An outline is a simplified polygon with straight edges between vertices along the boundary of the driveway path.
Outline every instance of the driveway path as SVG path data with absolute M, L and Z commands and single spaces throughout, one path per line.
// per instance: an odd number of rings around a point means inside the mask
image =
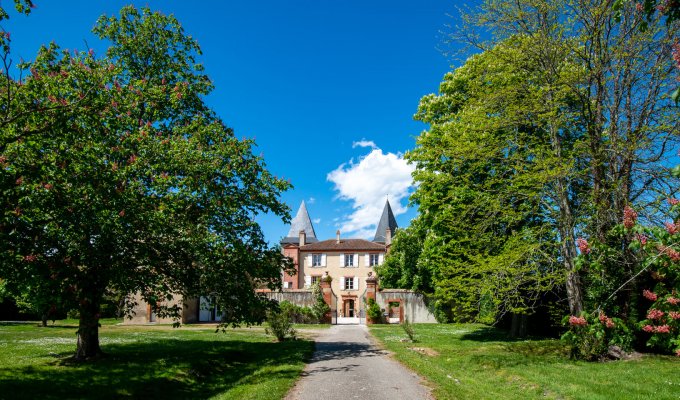
M 385 400 L 411 400 L 430 399 L 429 391 L 420 383 L 421 379 L 417 375 L 389 357 L 386 352 L 375 347 L 365 325 L 335 325 L 316 339 L 316 350 L 302 377 L 288 395 L 285 400 L 339 400 L 356 399 Z

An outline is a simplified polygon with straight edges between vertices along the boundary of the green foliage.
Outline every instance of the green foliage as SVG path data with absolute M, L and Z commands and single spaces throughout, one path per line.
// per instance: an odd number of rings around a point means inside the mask
M 395 288 L 408 289 L 423 293 L 432 293 L 433 289 L 432 284 L 432 272 L 426 268 L 427 264 L 423 263 L 420 259 L 420 255 L 422 251 L 423 243 L 421 232 L 416 225 L 418 221 L 413 221 L 411 225 L 404 229 L 399 229 L 396 233 L 391 244 L 390 251 L 381 265 L 375 267 L 376 273 L 380 279 L 380 286 L 386 288 Z
M 550 145 L 550 124 L 559 124 L 566 131 L 566 122 L 555 118 L 545 107 L 548 94 L 534 83 L 542 73 L 538 67 L 533 68 L 531 54 L 527 50 L 535 45 L 535 39 L 517 36 L 504 41 L 494 48 L 467 60 L 464 66 L 445 76 L 438 96 L 430 95 L 422 98 L 416 118 L 431 125 L 417 140 L 417 147 L 405 155 L 409 161 L 416 164 L 414 179 L 419 184 L 412 198 L 422 212 L 404 237 L 412 248 L 422 247 L 422 252 L 398 249 L 379 273 L 391 283 L 417 286 L 432 294 L 439 319 L 465 321 L 477 319 L 482 308 L 494 316 L 509 312 L 529 312 L 541 296 L 563 282 L 563 276 L 556 261 L 559 253 L 556 230 L 552 224 L 556 201 L 548 192 L 558 177 L 570 174 L 571 165 L 562 163 L 552 152 Z M 551 103 L 567 103 L 567 95 L 555 84 Z M 566 62 L 562 73 L 568 77 L 574 68 Z M 390 276 L 400 274 L 408 282 L 400 282 Z M 567 154 L 570 137 L 564 137 L 563 143 Z M 524 122 L 529 118 L 534 119 L 530 125 Z
M 570 327 L 568 331 L 562 335 L 562 339 L 570 346 L 572 358 L 590 361 L 596 361 L 605 359 L 611 346 L 616 346 L 625 351 L 630 350 L 633 338 L 632 333 L 623 320 L 616 318 L 611 318 L 602 313 L 597 316 L 591 314 L 583 313 L 580 317 L 572 316 L 564 317 L 563 324 Z
M 212 83 L 196 60 L 201 50 L 174 17 L 126 6 L 117 17 L 100 17 L 93 32 L 111 45 L 104 58 L 97 57 L 93 52 L 67 53 L 54 44 L 42 48 L 33 62 L 22 64 L 27 75 L 21 82 L 5 75 L 6 94 L 0 115 L 0 274 L 14 294 L 30 283 L 44 302 L 78 309 L 82 323 L 78 335 L 95 339 L 103 296 L 109 293 L 129 294 L 138 292 L 162 316 L 178 316 L 181 307 L 171 305 L 173 296 L 196 297 L 209 294 L 219 300 L 226 324 L 262 322 L 269 302 L 252 289 L 263 286 L 273 288 L 279 286 L 281 265 L 288 266 L 279 249 L 268 246 L 254 217 L 269 212 L 288 219 L 288 208 L 278 198 L 291 184 L 270 174 L 261 158 L 253 154 L 253 140 L 239 139 L 202 100 L 212 89 Z M 85 352 L 97 352 L 98 344 Z M 135 305 L 128 300 L 127 310 Z
M 650 25 L 649 29 L 639 29 L 644 17 L 631 2 L 622 2 L 618 20 L 610 3 L 569 3 L 558 0 L 505 2 L 489 0 L 462 16 L 465 26 L 451 35 L 485 51 L 467 58 L 463 66 L 445 75 L 438 94 L 422 97 L 416 118 L 429 126 L 406 157 L 415 166 L 414 179 L 418 186 L 411 200 L 420 211 L 412 232 L 423 245 L 416 262 L 406 260 L 413 251 L 398 251 L 380 275 L 391 285 L 403 287 L 414 285 L 413 276 L 430 276 L 429 286 L 437 318 L 450 321 L 493 320 L 507 312 L 529 314 L 551 293 L 563 285 L 572 315 L 578 315 L 585 307 L 592 309 L 610 299 L 613 314 L 635 320 L 636 290 L 623 291 L 609 298 L 618 286 L 633 278 L 640 262 L 629 249 L 630 237 L 609 234 L 621 219 L 625 205 L 637 201 L 648 216 L 659 215 L 658 191 L 675 186 L 666 164 L 667 150 L 678 144 L 678 112 L 667 88 L 676 86 L 677 71 L 673 51 L 679 24 Z M 596 267 L 577 265 L 576 236 L 586 234 L 610 249 L 611 254 Z
M 372 298 L 369 298 L 367 301 L 366 313 L 373 323 L 383 323 L 383 313 L 376 301 Z
M 293 326 L 294 315 L 292 315 L 294 308 L 284 304 L 287 302 L 282 302 L 280 310 L 268 310 L 266 320 L 267 326 L 265 332 L 274 336 L 280 342 L 290 339 L 295 339 L 297 333 Z
M 314 308 L 299 306 L 285 300 L 281 302 L 280 301 L 279 306 L 282 314 L 287 314 L 293 323 L 310 324 L 314 324 L 319 323 L 319 319 L 313 309 Z

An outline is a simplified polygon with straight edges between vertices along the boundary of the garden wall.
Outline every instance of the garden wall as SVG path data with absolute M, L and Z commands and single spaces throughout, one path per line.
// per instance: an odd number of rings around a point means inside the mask
M 296 305 L 306 307 L 311 307 L 316 303 L 311 289 L 283 289 L 280 291 L 276 291 L 260 290 L 259 292 L 265 295 L 270 299 L 280 302 L 285 300 Z
M 388 309 L 388 302 L 400 300 L 403 307 L 404 316 L 411 322 L 418 323 L 437 323 L 436 319 L 425 301 L 423 295 L 404 289 L 382 289 L 377 292 L 376 301 L 381 309 Z

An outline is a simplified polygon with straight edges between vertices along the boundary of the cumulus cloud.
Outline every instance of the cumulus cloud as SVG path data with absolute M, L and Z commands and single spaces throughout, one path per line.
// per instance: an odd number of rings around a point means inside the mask
M 311 221 L 315 224 L 319 224 L 321 221 L 321 219 L 320 218 L 316 218 Z
M 352 147 L 352 148 L 361 147 L 369 147 L 373 149 L 377 149 L 377 148 L 376 144 L 372 141 L 367 140 L 365 139 L 361 139 L 363 140 L 353 142 Z
M 314 197 L 310 197 L 307 202 L 309 205 L 310 203 L 310 205 L 315 203 L 316 199 Z
M 388 195 L 395 216 L 406 212 L 406 207 L 402 206 L 402 200 L 408 196 L 413 185 L 411 174 L 415 167 L 407 164 L 401 153 L 385 153 L 378 147 L 372 149 L 370 153 L 360 158 L 357 162 L 351 160 L 327 174 L 327 179 L 335 185 L 334 189 L 338 192 L 337 198 L 351 202 L 353 211 L 348 215 L 343 216 L 339 224 L 343 236 L 352 236 L 364 238 L 372 238 L 383 209 L 385 201 Z M 362 147 L 372 147 L 369 145 L 358 145 Z

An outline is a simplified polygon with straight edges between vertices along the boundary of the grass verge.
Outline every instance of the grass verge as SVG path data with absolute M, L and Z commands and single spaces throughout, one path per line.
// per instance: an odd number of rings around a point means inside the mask
M 59 321 L 43 329 L 35 323 L 0 323 L 0 398 L 25 399 L 88 398 L 107 399 L 112 398 L 215 399 L 282 399 L 298 378 L 315 345 L 309 339 L 277 343 L 260 328 L 238 329 L 215 333 L 214 326 L 175 329 L 170 326 L 124 326 L 105 321 L 100 329 L 100 340 L 103 351 L 109 356 L 97 361 L 75 364 L 68 361 L 75 349 L 77 326 L 70 321 Z
M 551 339 L 521 340 L 511 340 L 503 331 L 482 325 L 464 324 L 416 324 L 415 329 L 416 343 L 404 342 L 407 336 L 399 325 L 371 325 L 371 332 L 388 349 L 395 353 L 397 359 L 428 380 L 434 389 L 433 393 L 437 399 L 592 399 L 678 399 L 680 395 L 680 357 L 646 355 L 636 360 L 597 363 L 577 362 L 569 359 L 568 350 L 560 341 Z

